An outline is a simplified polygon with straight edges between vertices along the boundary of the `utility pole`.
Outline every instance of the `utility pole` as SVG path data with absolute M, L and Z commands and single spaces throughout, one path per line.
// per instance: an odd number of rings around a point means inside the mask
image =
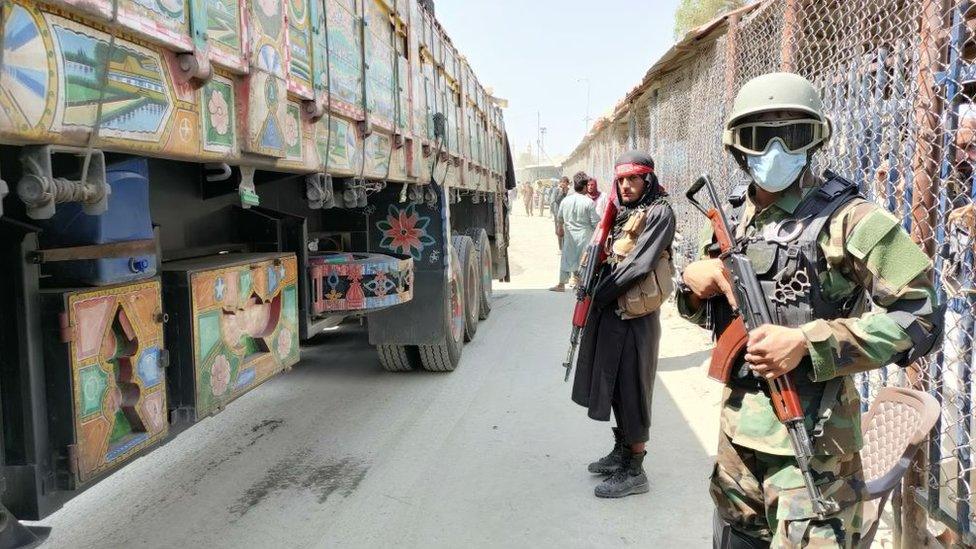
M 537 140 L 536 144 L 537 152 L 537 165 L 541 165 L 542 139 L 541 114 L 538 110 L 537 113 Z
M 577 78 L 577 83 L 585 82 L 586 84 L 587 91 L 586 108 L 584 122 L 585 123 L 584 134 L 585 135 L 589 132 L 591 119 L 590 114 L 591 83 L 589 78 Z

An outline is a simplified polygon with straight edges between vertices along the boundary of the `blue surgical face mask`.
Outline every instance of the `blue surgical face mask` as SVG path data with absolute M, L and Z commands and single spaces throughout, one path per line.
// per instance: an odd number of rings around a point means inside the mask
M 807 156 L 805 152 L 795 153 L 788 153 L 779 141 L 774 141 L 762 155 L 747 155 L 747 161 L 749 172 L 758 186 L 769 192 L 778 192 L 784 190 L 794 183 L 807 163 Z

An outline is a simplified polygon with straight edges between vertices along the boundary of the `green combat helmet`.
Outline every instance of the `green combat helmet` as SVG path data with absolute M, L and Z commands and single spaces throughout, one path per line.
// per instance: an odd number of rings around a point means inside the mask
M 831 132 L 831 122 L 824 113 L 822 100 L 818 91 L 808 79 L 793 73 L 777 72 L 756 77 L 744 84 L 734 99 L 731 112 L 725 124 L 723 135 L 723 145 L 735 152 L 746 154 L 757 154 L 763 152 L 754 145 L 749 147 L 748 134 L 745 140 L 740 139 L 741 128 L 752 124 L 740 124 L 742 120 L 750 116 L 772 111 L 797 111 L 809 114 L 813 127 L 814 135 L 810 136 L 802 150 L 809 150 L 820 146 L 829 139 Z M 800 152 L 796 148 L 790 147 L 795 152 Z

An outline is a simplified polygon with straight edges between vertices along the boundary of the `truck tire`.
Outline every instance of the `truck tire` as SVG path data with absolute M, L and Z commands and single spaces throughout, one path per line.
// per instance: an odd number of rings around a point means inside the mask
M 391 372 L 399 372 L 412 371 L 419 365 L 420 361 L 419 351 L 416 346 L 410 346 L 390 344 L 381 344 L 376 347 L 380 363 L 385 370 Z
M 480 265 L 473 240 L 467 235 L 455 235 L 452 239 L 453 246 L 457 254 L 459 267 L 462 274 L 463 282 L 464 315 L 465 329 L 465 342 L 473 341 L 477 331 L 479 318 L 481 277 Z
M 445 294 L 444 309 L 443 331 L 445 335 L 445 341 L 439 344 L 418 346 L 422 366 L 426 371 L 446 372 L 455 371 L 460 361 L 464 340 L 464 313 L 463 278 L 455 250 L 452 245 L 450 249 L 452 269 Z
M 491 311 L 492 303 L 493 287 L 492 289 L 494 275 L 493 271 L 494 267 L 491 245 L 487 234 L 485 230 L 481 228 L 468 230 L 467 235 L 471 237 L 474 242 L 480 265 L 480 274 L 481 286 L 479 294 L 479 320 L 487 319 Z

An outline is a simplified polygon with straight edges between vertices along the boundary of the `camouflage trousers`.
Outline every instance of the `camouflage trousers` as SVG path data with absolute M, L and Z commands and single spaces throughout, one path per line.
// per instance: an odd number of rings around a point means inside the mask
M 782 548 L 807 547 L 857 547 L 860 538 L 863 480 L 859 453 L 837 456 L 815 456 L 812 464 L 815 480 L 826 496 L 835 500 L 842 507 L 838 513 L 821 520 L 815 515 L 799 469 L 793 457 L 769 454 L 733 444 L 723 431 L 720 436 L 716 465 L 711 479 L 710 492 L 720 518 L 741 533 L 770 543 L 771 547 Z

